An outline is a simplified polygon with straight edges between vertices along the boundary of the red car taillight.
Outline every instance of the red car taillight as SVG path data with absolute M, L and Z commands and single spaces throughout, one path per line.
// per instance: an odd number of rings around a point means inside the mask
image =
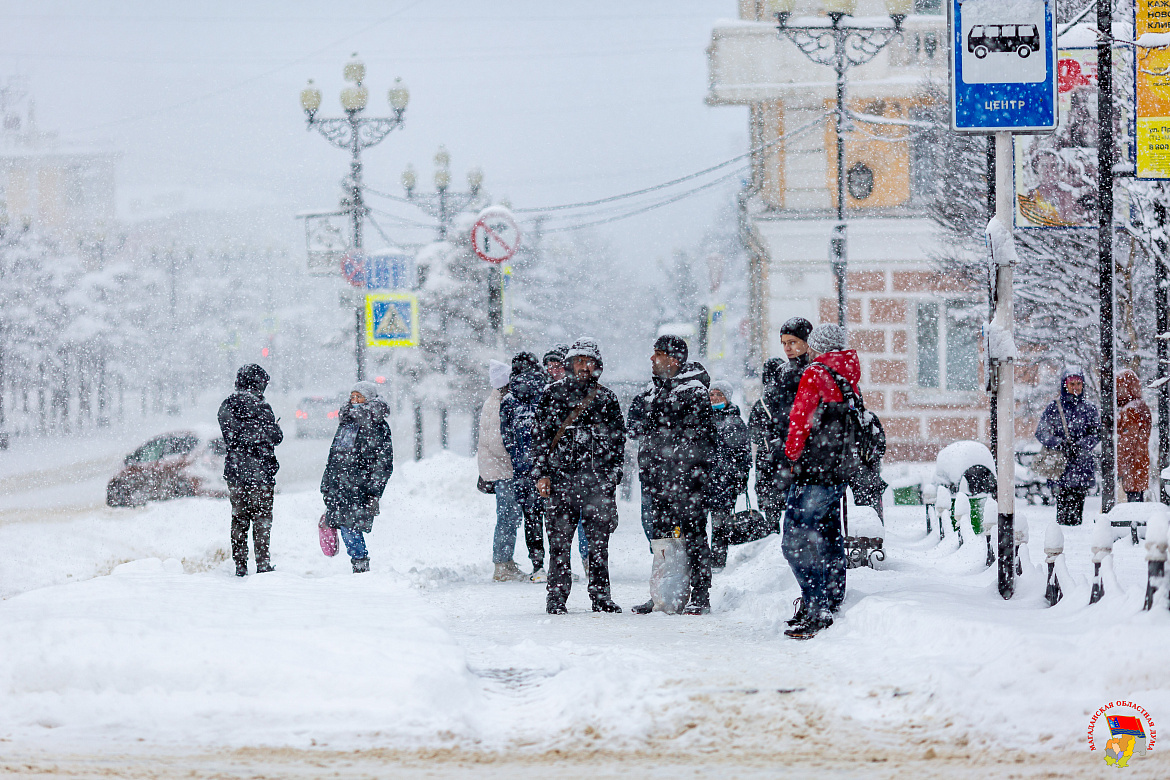
M 339 410 L 334 410 L 327 413 L 327 418 L 332 419 L 336 419 L 339 414 Z
M 302 410 L 297 409 L 294 416 L 298 419 L 307 419 L 308 417 L 307 413 Z

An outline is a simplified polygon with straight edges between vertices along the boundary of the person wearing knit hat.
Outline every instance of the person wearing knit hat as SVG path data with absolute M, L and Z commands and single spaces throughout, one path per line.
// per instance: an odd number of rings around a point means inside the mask
M 503 443 L 511 459 L 513 474 L 510 486 L 520 517 L 512 520 L 515 525 L 523 524 L 525 541 L 532 566 L 531 582 L 546 582 L 544 530 L 545 503 L 538 493 L 532 476 L 535 422 L 537 409 L 547 383 L 547 376 L 535 354 L 523 351 L 513 357 L 511 378 L 500 406 L 500 431 Z M 500 495 L 500 483 L 497 483 L 497 499 Z M 507 544 L 514 544 L 513 537 L 508 537 Z
M 833 624 L 832 614 L 844 600 L 846 562 L 840 508 L 850 476 L 844 464 L 846 442 L 843 412 L 838 411 L 845 405 L 844 386 L 860 400 L 860 363 L 856 351 L 848 349 L 846 329 L 834 324 L 822 324 L 813 329 L 807 342 L 814 361 L 802 373 L 789 417 L 784 453 L 791 467 L 793 483 L 788 495 L 784 523 L 782 549 L 801 588 L 800 606 L 784 634 L 797 639 L 809 639 Z M 824 405 L 824 413 L 816 413 Z
M 386 420 L 390 409 L 379 396 L 377 384 L 361 380 L 352 387 L 350 399 L 338 412 L 338 428 L 332 442 L 320 488 L 326 511 L 320 523 L 321 527 L 339 531 L 350 557 L 353 573 L 367 573 L 371 565 L 364 535 L 372 531 L 374 519 L 380 512 L 380 500 L 393 470 L 393 450 L 391 432 Z
M 738 495 L 746 491 L 751 464 L 751 448 L 748 431 L 737 406 L 732 401 L 734 390 L 732 383 L 725 380 L 711 382 L 710 397 L 717 437 L 705 494 L 706 508 L 710 514 L 712 547 L 712 566 L 718 568 L 725 567 L 728 545 L 732 538 L 731 532 L 732 516 Z M 740 538 L 736 543 L 747 541 Z
M 550 500 L 548 511 L 549 571 L 547 577 L 546 612 L 556 615 L 566 614 L 571 585 L 570 554 L 574 534 L 580 528 L 587 540 L 588 594 L 595 612 L 616 613 L 622 610 L 612 599 L 608 555 L 609 537 L 617 527 L 616 487 L 622 479 L 625 437 L 621 408 L 614 392 L 599 383 L 603 368 L 601 352 L 596 340 L 579 338 L 566 353 L 569 375 L 548 387 L 537 409 L 534 437 L 533 477 L 540 495 Z
M 680 606 L 654 589 L 654 572 L 665 566 L 665 554 L 675 538 L 682 538 L 690 568 L 689 591 L 683 611 L 691 616 L 710 613 L 711 560 L 706 528 L 707 518 L 704 494 L 718 437 L 709 393 L 710 379 L 702 364 L 687 361 L 688 353 L 685 341 L 676 335 L 663 335 L 656 340 L 650 360 L 652 376 L 650 386 L 630 404 L 630 429 L 639 441 L 639 472 L 649 510 L 646 518 L 651 529 L 651 548 L 654 553 L 651 600 L 632 609 L 637 614 L 647 614 L 653 610 L 676 611 Z
M 794 337 L 807 343 L 811 333 L 814 328 L 810 321 L 802 317 L 792 317 L 784 322 L 780 329 L 781 337 L 786 335 Z
M 809 349 L 817 355 L 824 353 L 840 351 L 847 349 L 848 343 L 847 331 L 842 326 L 835 324 L 820 324 L 813 329 L 807 340 Z
M 493 580 L 498 581 L 519 581 L 528 579 L 513 559 L 517 532 L 522 514 L 513 490 L 514 468 L 502 437 L 500 412 L 502 399 L 511 378 L 511 365 L 490 359 L 488 371 L 491 389 L 480 411 L 477 451 L 477 461 L 479 472 L 478 488 L 482 492 L 495 494 L 496 519 L 492 557 L 494 567 Z
M 565 356 L 569 349 L 569 345 L 565 344 L 556 344 L 543 356 L 542 361 L 543 366 L 551 381 L 558 381 L 565 376 L 567 369 L 565 362 Z

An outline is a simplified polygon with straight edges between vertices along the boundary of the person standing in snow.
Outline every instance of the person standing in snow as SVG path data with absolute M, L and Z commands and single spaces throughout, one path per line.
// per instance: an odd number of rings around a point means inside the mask
M 1057 481 L 1049 481 L 1057 500 L 1057 523 L 1063 525 L 1080 525 L 1083 520 L 1083 507 L 1086 496 L 1095 484 L 1095 465 L 1094 450 L 1099 442 L 1100 432 L 1098 409 L 1084 398 L 1084 373 L 1079 367 L 1070 365 L 1063 370 L 1058 398 L 1049 404 L 1042 416 L 1035 435 L 1042 446 L 1063 451 L 1068 460 L 1065 471 Z
M 537 407 L 544 392 L 546 376 L 536 356 L 530 352 L 522 352 L 513 357 L 508 391 L 500 403 L 500 428 L 503 443 L 511 459 L 513 470 L 512 488 L 516 505 L 522 515 L 526 542 L 533 571 L 530 579 L 534 582 L 544 582 L 546 578 L 544 567 L 544 526 L 545 500 L 538 495 L 532 475 L 533 461 L 533 439 Z
M 258 364 L 248 364 L 238 370 L 235 382 L 235 392 L 222 402 L 218 412 L 218 420 L 227 450 L 224 473 L 232 508 L 231 535 L 232 554 L 237 577 L 245 577 L 248 572 L 248 531 L 251 526 L 257 574 L 272 571 L 269 546 L 271 532 L 275 477 L 279 467 L 273 448 L 283 441 L 283 434 L 270 406 L 264 399 L 264 392 L 270 379 L 266 371 Z
M 763 374 L 763 396 L 752 406 L 748 424 L 756 455 L 756 492 L 758 505 L 765 514 L 769 524 L 778 531 L 785 506 L 790 470 L 784 451 L 789 425 L 789 417 L 802 374 L 811 362 L 807 341 L 814 327 L 806 318 L 794 317 L 786 321 L 781 328 L 781 343 L 787 359 L 771 358 L 765 364 Z
M 480 413 L 477 453 L 480 491 L 495 494 L 497 517 L 493 539 L 494 581 L 520 581 L 528 578 L 513 560 L 517 530 L 522 516 L 516 500 L 512 484 L 514 473 L 511 459 L 504 445 L 500 423 L 500 405 L 510 379 L 510 366 L 492 359 L 489 363 L 489 379 L 493 388 L 485 400 Z
M 570 347 L 564 344 L 556 344 L 545 354 L 542 360 L 544 369 L 548 377 L 549 383 L 559 381 L 565 377 L 566 373 L 565 357 Z
M 1152 427 L 1152 414 L 1142 397 L 1142 389 L 1139 377 L 1133 370 L 1127 369 L 1118 373 L 1116 380 L 1116 395 L 1119 412 L 1117 424 L 1118 442 L 1117 462 L 1119 475 L 1129 503 L 1145 501 L 1145 492 L 1149 485 L 1149 468 L 1150 464 L 1149 445 Z
M 326 508 L 325 522 L 328 527 L 338 529 L 350 557 L 354 573 L 369 572 L 370 563 L 364 535 L 371 532 L 374 518 L 380 511 L 380 500 L 393 470 L 393 452 L 391 431 L 386 421 L 389 409 L 379 396 L 378 385 L 368 381 L 359 381 L 352 388 L 349 401 L 339 411 L 339 425 L 332 442 L 320 488 Z
M 711 556 L 707 536 L 704 497 L 718 438 L 709 392 L 710 379 L 705 369 L 697 362 L 689 362 L 687 342 L 677 335 L 662 335 L 655 342 L 651 360 L 653 388 L 644 393 L 644 420 L 641 424 L 643 435 L 639 453 L 639 472 L 650 498 L 654 539 L 671 538 L 677 528 L 683 539 L 690 568 L 690 594 L 684 614 L 699 615 L 710 613 Z M 652 600 L 633 609 L 637 614 L 647 614 L 654 608 Z
M 738 406 L 732 403 L 733 387 L 730 382 L 720 380 L 712 382 L 709 395 L 717 434 L 717 439 L 706 489 L 706 504 L 711 520 L 712 567 L 723 568 L 726 564 L 728 542 L 726 533 L 738 495 L 746 491 L 751 464 L 751 449 L 747 427 L 743 420 Z
M 570 556 L 573 536 L 579 522 L 588 540 L 588 591 L 594 612 L 621 612 L 621 608 L 612 600 L 608 564 L 608 539 L 618 525 L 615 490 L 621 480 L 625 433 L 620 405 L 614 393 L 599 383 L 604 363 L 596 341 L 582 337 L 567 351 L 568 375 L 548 388 L 537 409 L 533 475 L 540 495 L 550 499 L 548 531 L 550 552 L 546 607 L 548 614 L 564 614 L 571 587 Z
M 810 638 L 833 623 L 832 613 L 838 609 L 844 597 L 846 561 L 840 511 L 841 502 L 850 478 L 846 445 L 844 382 L 859 397 L 860 364 L 856 351 L 847 348 L 846 329 L 834 324 L 823 324 L 813 329 L 807 341 L 812 362 L 802 374 L 790 415 L 784 453 L 791 465 L 793 482 L 788 495 L 784 523 L 782 548 L 801 590 L 800 605 L 784 634 L 799 639 Z

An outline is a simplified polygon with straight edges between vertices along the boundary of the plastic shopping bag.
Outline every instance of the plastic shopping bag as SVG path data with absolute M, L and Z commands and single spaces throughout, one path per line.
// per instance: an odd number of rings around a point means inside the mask
M 655 610 L 673 614 L 681 612 L 686 605 L 689 597 L 690 569 L 683 538 L 679 537 L 651 540 L 653 560 L 650 582 L 650 591 Z

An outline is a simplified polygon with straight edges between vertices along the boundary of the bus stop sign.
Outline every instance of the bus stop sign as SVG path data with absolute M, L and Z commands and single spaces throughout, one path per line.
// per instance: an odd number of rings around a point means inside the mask
M 951 81 L 952 128 L 957 131 L 974 133 L 1013 132 L 1047 132 L 1055 129 L 1057 121 L 1057 62 L 1054 0 L 950 0 Z

